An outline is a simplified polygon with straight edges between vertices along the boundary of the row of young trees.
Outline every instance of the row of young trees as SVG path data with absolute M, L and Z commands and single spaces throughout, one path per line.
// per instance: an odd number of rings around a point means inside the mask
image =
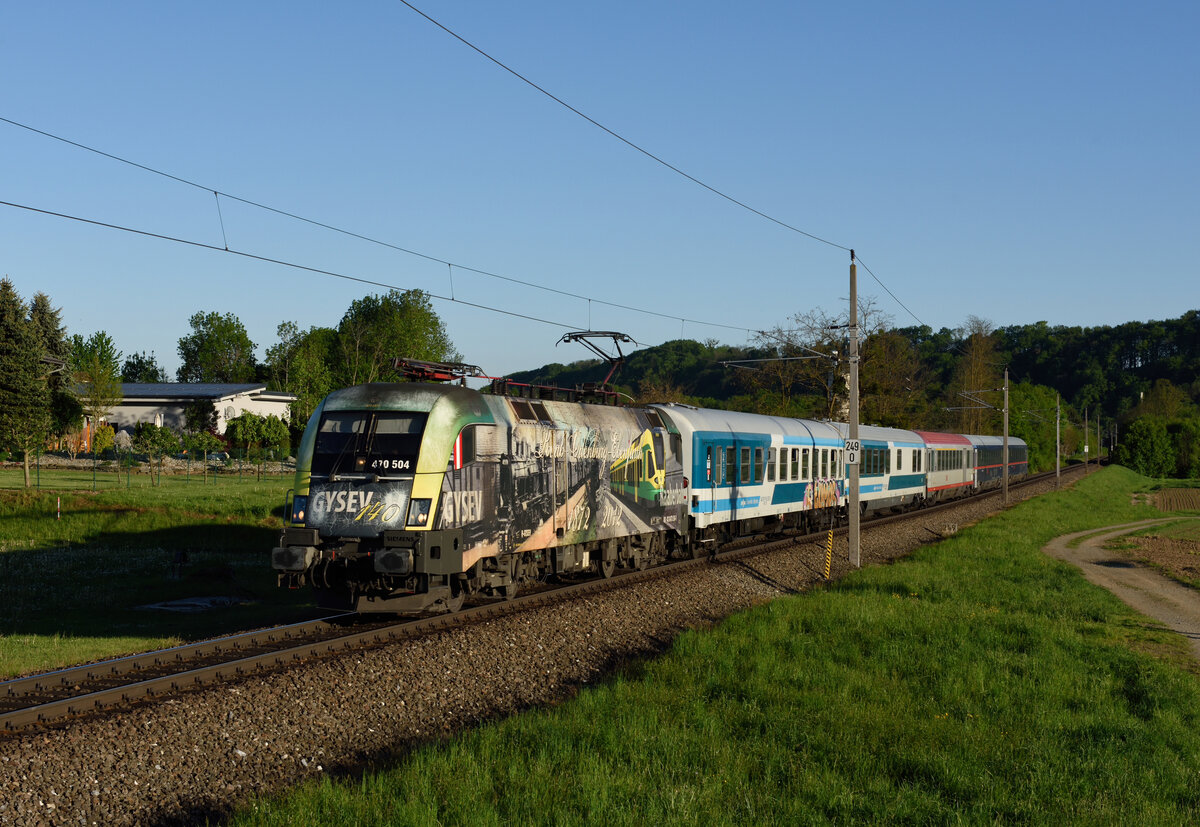
M 289 418 L 298 435 L 320 399 L 338 386 L 398 379 L 391 362 L 398 355 L 446 362 L 459 359 L 440 318 L 433 310 L 428 296 L 420 291 L 395 291 L 354 301 L 335 328 L 313 327 L 304 332 L 292 321 L 279 325 L 279 342 L 268 349 L 265 362 L 255 360 L 255 345 L 234 313 L 196 312 L 189 320 L 190 332 L 178 340 L 180 363 L 175 379 L 190 383 L 266 383 L 272 388 L 298 395 Z M 163 383 L 169 378 L 152 353 L 139 352 L 125 358 L 106 331 L 68 337 L 58 309 L 39 291 L 27 305 L 7 277 L 0 281 L 0 450 L 19 452 L 25 459 L 25 482 L 30 485 L 29 457 L 48 444 L 78 453 L 82 440 L 80 430 L 86 416 L 93 423 L 102 421 L 122 400 L 122 383 Z M 231 448 L 241 445 L 249 456 L 260 456 L 268 445 L 287 456 L 288 429 L 281 420 L 247 414 L 226 423 Z M 157 457 L 207 432 L 215 439 L 216 412 L 208 402 L 188 406 L 184 433 L 141 430 L 138 445 Z M 99 428 L 92 434 L 94 454 L 114 446 L 112 429 Z
M 157 426 L 151 423 L 138 423 L 125 449 L 147 456 L 152 465 L 157 464 L 160 478 L 164 459 L 182 453 L 201 462 L 206 474 L 210 453 L 223 452 L 257 463 L 260 479 L 267 459 L 283 459 L 289 455 L 291 440 L 288 425 L 275 415 L 261 416 L 248 411 L 227 421 L 224 436 L 219 436 L 210 430 L 178 431 L 167 426 Z
M 189 319 L 190 332 L 179 340 L 178 353 L 182 364 L 175 375 L 179 382 L 206 383 L 243 383 L 261 381 L 273 389 L 295 394 L 298 398 L 292 406 L 290 420 L 295 428 L 302 428 L 320 400 L 335 388 L 368 382 L 398 380 L 391 361 L 399 356 L 436 361 L 460 361 L 443 322 L 433 309 L 429 296 L 420 290 L 392 291 L 382 295 L 369 295 L 351 303 L 336 327 L 313 326 L 303 331 L 295 322 L 285 321 L 277 327 L 278 341 L 266 349 L 265 360 L 259 364 L 254 355 L 256 347 L 240 320 L 233 313 L 198 312 Z M 143 355 L 136 365 L 126 363 L 125 381 L 165 381 L 161 367 Z

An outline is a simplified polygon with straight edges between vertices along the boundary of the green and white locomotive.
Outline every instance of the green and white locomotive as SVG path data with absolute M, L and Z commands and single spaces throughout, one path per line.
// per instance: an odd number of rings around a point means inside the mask
M 538 397 L 533 388 L 524 396 L 486 394 L 460 386 L 423 383 L 379 384 L 337 390 L 322 401 L 309 421 L 301 444 L 289 523 L 273 553 L 273 565 L 285 586 L 314 586 L 322 607 L 405 613 L 457 609 L 469 593 L 511 597 L 520 582 L 589 569 L 610 576 L 617 566 L 641 567 L 662 558 L 681 544 L 686 499 L 678 449 L 679 440 L 655 410 Z M 656 447 L 656 497 L 628 503 L 614 492 L 612 468 L 647 440 Z M 662 496 L 667 485 L 681 489 L 673 496 Z

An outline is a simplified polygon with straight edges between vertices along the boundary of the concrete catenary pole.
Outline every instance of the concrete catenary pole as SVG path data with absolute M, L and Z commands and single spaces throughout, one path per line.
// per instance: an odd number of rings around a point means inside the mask
M 1060 483 L 1061 459 L 1061 395 L 1056 393 L 1056 450 L 1055 463 L 1056 479 L 1055 484 L 1057 488 Z
M 1003 505 L 1007 506 L 1009 502 L 1009 375 L 1007 366 L 1004 373 L 1003 429 L 1003 455 L 1002 460 L 1003 468 L 1002 473 Z
M 858 351 L 857 304 L 857 277 L 854 253 L 851 249 L 850 275 L 849 339 L 850 345 L 849 429 L 849 441 L 860 449 L 859 432 Z M 851 565 L 860 568 L 860 517 L 859 494 L 859 466 L 856 455 L 855 461 L 847 465 L 849 490 L 848 514 L 849 518 L 849 557 Z

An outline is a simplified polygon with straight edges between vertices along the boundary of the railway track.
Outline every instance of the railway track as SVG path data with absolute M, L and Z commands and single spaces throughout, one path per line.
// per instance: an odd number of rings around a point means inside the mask
M 465 608 L 457 613 L 416 619 L 365 623 L 353 614 L 251 632 L 0 682 L 0 731 L 10 733 L 169 697 L 191 690 L 294 665 L 307 659 L 395 643 L 463 624 L 470 624 L 532 607 L 554 604 L 587 594 L 623 587 L 717 563 L 730 563 L 791 546 L 818 542 L 827 536 L 827 530 L 816 534 L 747 539 L 694 559 L 677 560 L 643 571 L 629 571 L 608 579 L 595 578 Z M 876 518 L 864 523 L 864 530 L 876 530 L 900 520 L 921 519 L 964 503 L 960 499 L 919 510 Z M 1010 485 L 1013 490 L 1047 479 L 1043 473 Z M 968 502 L 1001 495 L 997 489 L 974 496 Z M 1082 468 L 1064 469 L 1064 475 L 1078 473 Z M 833 528 L 835 535 L 846 533 L 846 527 Z

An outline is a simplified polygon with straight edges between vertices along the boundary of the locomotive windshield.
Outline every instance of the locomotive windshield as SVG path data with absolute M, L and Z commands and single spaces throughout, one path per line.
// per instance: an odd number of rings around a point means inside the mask
M 325 412 L 320 422 L 315 442 L 311 471 L 315 475 L 359 474 L 388 475 L 412 473 L 415 469 L 427 413 L 349 411 Z

